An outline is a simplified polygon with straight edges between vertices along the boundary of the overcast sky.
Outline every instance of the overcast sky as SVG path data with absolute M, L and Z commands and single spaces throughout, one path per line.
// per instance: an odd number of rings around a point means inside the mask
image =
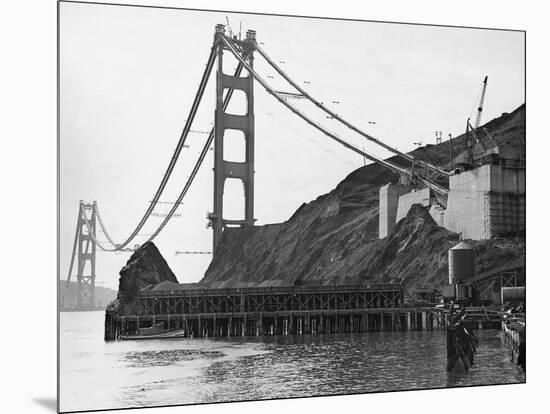
M 520 32 L 329 20 L 81 4 L 60 3 L 61 102 L 61 277 L 66 278 L 79 200 L 97 200 L 106 226 L 117 241 L 125 240 L 140 219 L 158 185 L 180 135 L 212 44 L 215 24 L 225 23 L 226 15 L 234 31 L 254 29 L 265 51 L 308 91 L 358 127 L 402 150 L 412 150 L 415 142 L 434 143 L 434 130 L 457 135 L 463 132 L 466 118 L 473 115 L 484 75 L 490 76 L 483 123 L 524 103 L 524 35 Z M 347 174 L 364 164 L 362 159 L 305 124 L 256 84 L 255 93 L 256 147 L 255 215 L 259 225 L 287 220 L 299 206 L 334 188 Z M 155 241 L 181 283 L 200 280 L 211 256 L 174 255 L 176 250 L 211 250 L 211 230 L 206 228 L 206 212 L 212 210 L 213 153 L 211 152 L 179 212 Z M 188 138 L 189 148 L 184 149 L 162 201 L 175 200 L 207 136 L 195 133 Z M 129 253 L 97 253 L 97 282 L 102 285 L 117 288 L 119 271 L 129 257 Z M 389 155 L 328 119 L 311 105 L 295 101 L 296 105 L 351 142 L 381 157 Z M 192 129 L 206 131 L 212 127 L 216 85 L 212 78 Z M 231 183 L 226 190 L 226 218 L 240 218 L 242 184 Z M 162 221 L 152 216 L 136 243 L 142 243 Z M 276 75 L 257 55 L 256 68 L 264 77 Z M 279 90 L 292 90 L 275 77 L 267 79 Z M 226 55 L 225 66 L 230 74 L 237 63 Z M 229 149 L 228 157 L 239 156 L 238 145 Z M 237 95 L 234 110 L 240 106 Z

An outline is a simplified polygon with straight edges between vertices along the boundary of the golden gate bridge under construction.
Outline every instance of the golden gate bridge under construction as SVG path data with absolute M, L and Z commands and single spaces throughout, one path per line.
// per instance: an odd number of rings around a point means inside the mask
M 76 259 L 77 308 L 84 309 L 94 307 L 96 249 L 109 252 L 132 251 L 131 244 L 153 213 L 165 189 L 190 133 L 208 82 L 217 62 L 216 79 L 216 103 L 213 128 L 206 135 L 203 147 L 181 191 L 160 224 L 149 236 L 147 241 L 153 241 L 173 217 L 188 192 L 212 145 L 214 149 L 213 211 L 207 215 L 213 234 L 212 254 L 216 253 L 224 227 L 253 226 L 255 222 L 254 211 L 254 146 L 255 142 L 254 91 L 255 82 L 275 99 L 298 117 L 330 139 L 365 158 L 399 174 L 401 181 L 410 188 L 424 188 L 429 190 L 436 205 L 443 209 L 447 207 L 449 192 L 449 179 L 452 173 L 432 163 L 403 152 L 370 135 L 330 109 L 322 102 L 312 96 L 289 76 L 260 46 L 254 30 L 248 30 L 244 39 L 239 36 L 226 34 L 225 25 L 219 24 L 215 28 L 213 43 L 197 90 L 179 140 L 152 200 L 136 226 L 122 242 L 114 241 L 103 221 L 96 201 L 90 203 L 80 202 L 76 228 L 67 282 L 71 280 Z M 295 98 L 307 100 L 327 114 L 327 118 L 335 120 L 350 130 L 399 157 L 403 162 L 397 163 L 374 156 L 322 125 L 289 101 Z M 244 188 L 244 219 L 238 220 L 225 218 L 223 201 L 224 185 L 227 178 L 242 180 Z M 235 130 L 243 133 L 245 140 L 245 158 L 244 163 L 224 160 L 224 138 L 226 130 Z M 255 55 L 263 58 L 294 90 L 286 93 L 273 88 L 254 68 Z M 226 112 L 235 90 L 244 92 L 248 101 L 245 115 L 237 115 Z M 238 64 L 232 76 L 224 73 L 224 55 L 227 53 L 237 59 Z M 473 133 L 478 128 L 483 104 L 481 100 L 474 128 L 467 122 Z M 98 241 L 97 232 L 100 228 L 108 242 Z M 242 76 L 244 70 L 248 75 Z

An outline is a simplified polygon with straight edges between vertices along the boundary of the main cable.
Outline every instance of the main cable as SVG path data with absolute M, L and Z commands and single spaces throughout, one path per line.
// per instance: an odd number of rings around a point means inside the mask
M 122 249 L 122 248 L 113 249 L 109 249 L 102 245 L 98 240 L 95 235 L 93 231 L 90 223 L 86 215 L 85 211 L 83 211 L 82 218 L 88 230 L 88 234 L 99 248 L 104 251 L 118 251 Z
M 96 215 L 101 228 L 104 234 L 110 243 L 114 246 L 116 246 L 116 244 L 110 236 L 101 218 L 101 216 L 96 202 L 94 206 Z
M 213 127 L 194 167 L 185 185 L 173 206 L 161 224 L 147 241 L 152 241 L 162 230 L 174 214 L 186 194 L 201 166 L 209 150 L 215 135 L 215 127 Z M 223 103 L 223 112 L 227 109 L 234 90 L 233 88 L 228 88 Z M 240 60 L 235 71 L 234 77 L 239 77 L 244 67 L 243 63 Z M 242 59 L 246 59 L 246 54 L 243 53 Z
M 268 93 L 272 95 L 281 103 L 309 124 L 315 128 L 339 143 L 364 157 L 400 174 L 412 177 L 414 176 L 414 172 L 385 160 L 380 159 L 365 152 L 344 140 L 321 125 L 312 120 L 282 97 L 239 55 L 231 41 L 226 38 L 226 36 L 222 36 L 223 42 L 237 59 L 241 62 L 248 71 L 264 88 Z M 428 187 L 443 195 L 449 194 L 447 189 L 420 176 L 417 178 Z
M 417 160 L 412 156 L 402 152 L 392 147 L 364 132 L 335 113 L 321 103 L 309 94 L 300 86 L 295 82 L 270 58 L 263 50 L 260 46 L 256 44 L 255 47 L 260 54 L 281 76 L 305 97 L 315 105 L 335 119 L 362 136 L 403 158 L 411 161 L 416 160 L 414 161 L 420 164 L 425 165 L 443 175 L 448 176 L 448 172 L 430 163 L 421 160 Z
M 80 214 L 82 214 L 82 211 L 80 205 L 79 207 L 79 215 L 77 219 L 75 234 L 73 245 L 73 246 L 68 274 L 65 285 L 65 288 L 63 292 L 62 291 L 62 296 L 61 305 L 63 305 L 65 294 L 66 294 L 69 287 L 69 284 L 71 277 L 74 264 L 74 260 L 76 255 L 76 251 L 78 242 L 79 229 L 80 219 Z
M 231 42 L 224 36 L 222 39 L 232 53 L 245 67 L 252 75 L 264 88 L 268 93 L 272 95 L 281 103 L 309 124 L 331 138 L 355 152 L 398 173 L 410 175 L 410 171 L 407 170 L 390 162 L 375 157 L 357 148 L 353 145 L 342 139 L 321 125 L 312 120 L 299 110 L 283 98 L 251 67 L 241 58 Z
M 114 249 L 108 249 L 98 243 L 99 247 L 106 251 L 119 251 L 123 249 L 134 239 L 145 224 L 145 223 L 150 216 L 165 188 L 183 148 L 202 98 L 212 70 L 216 57 L 216 47 L 213 45 L 200 83 L 180 138 L 159 186 L 149 206 L 138 224 L 130 235 L 122 244 L 115 244 L 106 231 L 101 219 L 100 224 L 109 241 L 114 247 Z
M 212 128 L 196 163 L 184 187 L 180 193 L 176 201 L 167 215 L 159 226 L 147 241 L 151 241 L 156 238 L 173 216 L 194 180 L 209 150 L 215 135 L 215 128 Z M 121 250 L 119 249 L 108 249 L 99 242 L 91 230 L 91 226 L 85 214 L 83 218 L 91 238 L 102 251 L 110 251 Z M 223 109 L 226 110 L 233 94 L 233 88 L 228 88 L 223 104 Z M 107 238 L 110 239 L 103 224 L 96 205 L 96 215 L 100 225 Z M 235 71 L 235 77 L 239 77 L 244 67 L 240 61 Z M 244 53 L 242 57 L 246 57 Z

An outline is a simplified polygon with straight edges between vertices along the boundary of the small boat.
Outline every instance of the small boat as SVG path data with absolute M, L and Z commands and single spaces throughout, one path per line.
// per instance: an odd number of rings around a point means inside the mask
M 148 339 L 152 339 L 175 338 L 184 337 L 185 332 L 183 329 L 175 330 L 167 330 L 162 322 L 146 328 L 140 328 L 138 333 L 134 335 L 122 335 L 119 339 L 128 340 Z
M 125 340 L 132 340 L 155 339 L 159 339 L 180 338 L 185 337 L 185 330 L 181 329 L 181 330 L 166 331 L 162 333 L 149 334 L 143 335 L 144 334 L 130 335 L 124 335 L 119 338 Z

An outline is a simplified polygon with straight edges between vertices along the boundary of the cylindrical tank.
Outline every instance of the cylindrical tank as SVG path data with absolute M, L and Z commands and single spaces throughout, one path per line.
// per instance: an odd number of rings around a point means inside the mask
M 449 285 L 458 282 L 465 282 L 470 280 L 475 277 L 476 272 L 475 267 L 475 250 L 468 244 L 464 242 L 460 242 L 460 243 L 448 250 L 449 276 Z
M 502 304 L 509 303 L 514 303 L 525 302 L 525 287 L 501 287 L 501 298 Z

